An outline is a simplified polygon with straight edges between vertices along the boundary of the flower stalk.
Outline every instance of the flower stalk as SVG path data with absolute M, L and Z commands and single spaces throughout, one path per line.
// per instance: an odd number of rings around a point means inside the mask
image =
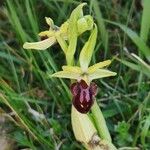
M 99 106 L 98 105 L 96 101 L 95 102 L 91 109 L 92 115 L 94 119 L 95 124 L 97 128 L 99 135 L 100 133 L 101 138 L 107 140 L 108 142 L 112 142 L 112 141 L 109 131 L 107 127 L 106 122 L 101 111 Z

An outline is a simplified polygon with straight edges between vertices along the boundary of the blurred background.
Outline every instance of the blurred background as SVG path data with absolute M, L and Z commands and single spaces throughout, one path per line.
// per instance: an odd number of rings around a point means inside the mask
M 62 64 L 66 64 L 64 54 L 60 49 L 59 45 L 56 44 L 52 47 L 44 51 L 26 50 L 22 48 L 23 43 L 27 41 L 39 41 L 38 32 L 48 29 L 44 17 L 51 17 L 58 27 L 69 18 L 71 12 L 81 1 L 77 0 L 2 0 L 0 2 L 0 146 L 0 150 L 60 150 L 70 150 L 85 149 L 76 141 L 72 131 L 70 116 L 71 108 L 71 95 L 69 90 L 70 84 L 69 80 L 63 79 L 48 78 L 47 73 L 51 74 L 61 69 Z M 97 43 L 91 64 L 108 59 L 113 59 L 110 70 L 117 72 L 117 76 L 107 79 L 96 80 L 99 90 L 97 97 L 98 104 L 101 107 L 109 129 L 113 139 L 114 144 L 118 147 L 136 147 L 133 149 L 149 150 L 150 148 L 150 118 L 150 36 L 149 32 L 150 26 L 150 0 L 141 0 L 87 0 L 88 5 L 84 9 L 84 14 L 91 14 L 98 26 L 99 31 L 98 36 Z M 88 37 L 87 32 L 80 37 L 77 51 L 74 57 L 78 58 L 82 45 Z

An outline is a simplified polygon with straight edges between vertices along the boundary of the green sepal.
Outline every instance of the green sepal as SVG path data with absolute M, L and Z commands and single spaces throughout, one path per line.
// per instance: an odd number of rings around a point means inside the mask
M 76 50 L 77 40 L 78 33 L 77 22 L 79 18 L 83 17 L 83 11 L 82 9 L 85 4 L 86 6 L 86 3 L 84 3 L 80 4 L 77 8 L 75 8 L 71 14 L 71 15 L 68 21 L 69 22 L 68 29 L 68 39 L 69 45 L 66 53 L 66 57 L 67 63 L 68 65 L 72 65 L 73 61 L 74 54 Z
M 91 34 L 88 40 L 85 44 L 81 51 L 79 58 L 80 65 L 83 71 L 87 71 L 89 63 L 90 63 L 93 52 L 95 47 L 97 36 L 97 28 L 96 23 L 94 28 L 95 29 L 93 29 Z

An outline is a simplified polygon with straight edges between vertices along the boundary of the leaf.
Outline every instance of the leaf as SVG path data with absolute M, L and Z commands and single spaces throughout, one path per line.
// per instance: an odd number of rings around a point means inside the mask
M 144 126 L 142 127 L 141 138 L 141 142 L 144 146 L 145 144 L 145 140 L 147 139 L 145 139 L 147 134 L 148 134 L 150 126 L 150 115 L 148 116 L 146 117 L 148 118 L 146 118 Z
M 150 73 L 149 69 L 144 66 L 139 62 L 139 64 L 132 63 L 128 61 L 124 60 L 121 60 L 117 58 L 117 60 L 118 60 L 124 64 L 125 65 L 133 69 L 134 70 L 141 72 L 141 71 L 147 76 L 150 78 Z
M 7 0 L 6 2 L 8 6 L 8 12 L 9 10 L 8 15 L 8 17 L 10 21 L 16 32 L 19 36 L 22 41 L 23 42 L 24 40 L 25 42 L 27 37 L 22 25 L 17 14 L 17 10 L 16 12 L 14 2 Z
M 136 33 L 130 29 L 123 25 L 119 24 L 118 24 L 121 29 L 127 34 L 136 45 L 139 49 L 145 56 L 150 62 L 150 49 L 146 44 L 137 34 L 138 33 Z
M 31 6 L 32 8 L 32 6 L 30 1 L 28 0 L 25 1 L 26 11 L 28 16 L 29 22 L 31 25 L 33 31 L 35 35 L 39 32 L 38 24 L 34 13 L 35 10 L 32 10 Z
M 150 0 L 143 0 L 143 9 L 144 7 L 143 11 L 141 24 L 141 28 L 140 37 L 144 40 L 142 41 L 146 42 L 148 38 L 148 35 L 150 27 L 150 21 L 149 17 L 150 11 Z
M 106 56 L 108 49 L 108 33 L 105 26 L 104 19 L 102 15 L 102 13 L 99 6 L 99 1 L 97 0 L 91 0 L 90 2 L 93 8 L 95 15 L 96 21 L 97 19 L 98 27 L 100 32 L 101 40 L 102 38 L 102 43 L 104 47 L 105 51 L 105 56 Z
M 117 26 L 121 28 L 130 38 L 142 53 L 144 54 L 148 61 L 150 61 L 150 49 L 146 44 L 137 34 L 137 33 L 132 30 L 124 25 L 111 21 L 106 21 Z
M 85 44 L 81 51 L 79 58 L 81 68 L 83 71 L 87 71 L 89 63 L 90 63 L 93 52 L 95 47 L 97 36 L 97 27 L 95 23 L 95 28 L 93 29 L 91 34 L 88 40 Z

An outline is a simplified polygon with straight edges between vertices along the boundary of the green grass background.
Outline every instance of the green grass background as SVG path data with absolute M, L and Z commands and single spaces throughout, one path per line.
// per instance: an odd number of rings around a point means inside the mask
M 15 145 L 18 149 L 29 148 L 33 150 L 55 150 L 53 149 L 69 150 L 84 149 L 80 143 L 76 142 L 72 130 L 70 118 L 71 104 L 71 95 L 69 91 L 70 81 L 63 79 L 48 78 L 47 73 L 51 74 L 61 69 L 62 64 L 66 63 L 63 53 L 57 44 L 45 51 L 25 50 L 21 47 L 25 41 L 35 41 L 39 40 L 38 33 L 48 28 L 45 22 L 44 16 L 52 18 L 56 25 L 60 25 L 69 18 L 71 11 L 82 1 L 76 0 L 2 0 L 0 3 L 0 117 L 5 117 L 6 121 L 0 125 L 1 130 L 6 130 L 5 134 L 0 132 L 1 136 L 6 136 L 15 141 Z M 99 30 L 97 43 L 91 64 L 108 59 L 113 59 L 110 69 L 118 73 L 116 77 L 98 80 L 96 82 L 99 88 L 99 92 L 97 96 L 98 103 L 102 110 L 114 142 L 117 147 L 138 147 L 139 149 L 146 150 L 150 149 L 150 129 L 150 62 L 150 38 L 149 34 L 150 24 L 150 0 L 139 1 L 141 0 L 87 0 L 88 5 L 84 9 L 85 14 L 91 14 L 98 25 Z M 81 41 L 78 46 L 80 49 L 88 35 L 84 33 L 84 36 L 80 37 Z M 79 50 L 77 50 L 76 56 L 79 56 Z M 135 57 L 134 54 L 140 57 Z

